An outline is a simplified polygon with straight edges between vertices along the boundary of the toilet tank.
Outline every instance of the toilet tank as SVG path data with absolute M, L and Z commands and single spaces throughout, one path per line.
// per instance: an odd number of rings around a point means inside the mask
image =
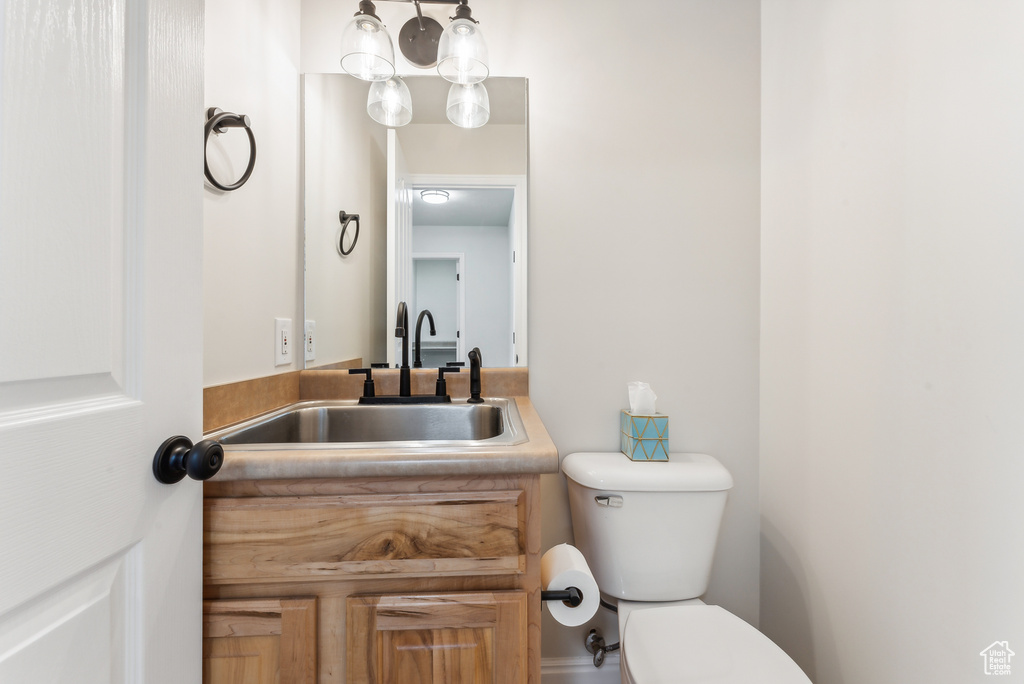
M 587 560 L 599 587 L 604 594 L 631 601 L 671 601 L 696 598 L 706 591 L 727 494 L 733 483 L 731 475 L 715 458 L 704 454 L 670 454 L 670 461 L 650 462 L 633 461 L 621 453 L 572 453 L 564 459 L 561 467 L 567 479 L 575 544 Z

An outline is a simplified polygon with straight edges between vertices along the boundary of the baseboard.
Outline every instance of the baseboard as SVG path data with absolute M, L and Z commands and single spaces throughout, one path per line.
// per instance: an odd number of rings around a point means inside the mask
M 541 658 L 541 678 L 542 684 L 621 684 L 618 653 L 613 653 L 606 656 L 604 664 L 599 668 L 594 668 L 592 656 L 551 658 Z

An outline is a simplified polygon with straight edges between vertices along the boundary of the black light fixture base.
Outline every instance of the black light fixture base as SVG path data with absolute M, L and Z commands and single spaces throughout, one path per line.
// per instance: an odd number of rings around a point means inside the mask
M 475 23 L 479 23 L 478 21 L 472 18 L 472 11 L 468 4 L 468 0 L 459 0 L 459 3 L 455 11 L 455 16 L 450 18 L 453 20 L 458 19 L 467 19 Z
M 400 29 L 398 42 L 400 50 L 405 58 L 414 65 L 421 68 L 432 68 L 436 66 L 439 42 L 443 29 L 440 23 L 427 16 L 410 18 Z
M 376 14 L 376 10 L 375 6 L 371 0 L 360 0 L 359 5 L 359 9 L 354 16 L 365 15 L 371 16 L 379 21 L 380 19 Z

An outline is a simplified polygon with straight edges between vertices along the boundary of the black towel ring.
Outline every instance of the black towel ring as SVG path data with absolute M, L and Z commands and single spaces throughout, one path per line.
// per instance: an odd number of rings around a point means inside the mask
M 256 141 L 247 115 L 239 115 L 212 107 L 207 110 L 207 121 L 205 125 L 204 148 L 204 170 L 207 180 L 215 187 L 225 192 L 236 190 L 246 183 L 252 173 L 256 159 Z M 211 172 L 206 157 L 206 148 L 211 132 L 218 134 L 225 133 L 228 128 L 239 128 L 244 128 L 249 138 L 250 156 L 246 170 L 238 181 L 232 184 L 225 185 L 218 181 Z
M 351 215 L 347 214 L 343 211 L 339 211 L 339 219 L 342 225 L 339 241 L 339 250 L 342 256 L 348 256 L 353 251 L 359 236 L 359 214 Z M 354 221 L 355 223 L 355 233 L 347 250 L 345 248 L 345 238 L 348 225 Z

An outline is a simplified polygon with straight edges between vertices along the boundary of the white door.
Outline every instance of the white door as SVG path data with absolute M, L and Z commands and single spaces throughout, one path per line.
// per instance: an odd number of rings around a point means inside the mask
M 411 305 L 412 289 L 412 189 L 408 181 L 407 165 L 395 129 L 388 129 L 387 137 L 387 311 L 384 317 L 390 333 L 391 327 L 390 322 L 396 320 L 398 303 L 404 301 Z M 395 338 L 392 343 L 387 345 L 389 366 L 394 366 L 397 359 L 401 357 L 401 341 Z
M 181 433 L 197 439 L 201 430 L 202 4 L 199 0 L 0 0 L 0 503 L 0 681 L 5 684 L 100 683 L 194 684 L 201 680 L 201 485 L 189 479 L 174 486 L 159 484 L 152 474 L 152 456 L 164 438 Z

